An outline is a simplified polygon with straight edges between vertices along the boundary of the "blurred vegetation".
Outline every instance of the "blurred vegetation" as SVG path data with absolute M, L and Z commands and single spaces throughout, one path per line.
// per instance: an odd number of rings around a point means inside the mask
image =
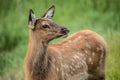
M 20 0 L 0 0 L 0 50 L 0 80 L 24 80 L 24 72 L 23 68 L 24 64 L 23 62 L 26 54 L 28 42 L 28 32 L 29 30 L 27 22 L 29 9 L 33 9 L 37 17 L 41 17 L 46 10 L 53 4 L 56 6 L 56 10 L 55 15 L 53 19 L 58 24 L 66 26 L 70 29 L 71 33 L 69 34 L 85 29 L 90 29 L 97 32 L 98 33 L 105 38 L 106 41 L 108 45 L 108 49 L 107 62 L 106 70 L 107 78 L 109 80 L 120 80 L 120 71 L 119 73 L 120 63 L 119 59 L 120 55 L 120 0 L 68 0 Z M 53 41 L 53 43 L 54 43 L 59 41 L 63 39 L 58 39 Z

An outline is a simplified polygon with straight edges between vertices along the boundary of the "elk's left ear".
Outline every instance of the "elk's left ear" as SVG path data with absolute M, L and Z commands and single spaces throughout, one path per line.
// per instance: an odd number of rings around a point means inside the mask
M 50 19 L 54 16 L 55 6 L 53 4 L 46 12 L 42 17 L 44 17 Z
M 30 28 L 33 29 L 35 28 L 35 24 L 36 20 L 35 15 L 32 9 L 31 8 L 29 12 L 29 16 L 28 23 Z

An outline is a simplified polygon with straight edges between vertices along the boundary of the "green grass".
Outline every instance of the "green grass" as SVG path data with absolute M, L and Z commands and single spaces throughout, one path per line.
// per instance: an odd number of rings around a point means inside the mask
M 106 41 L 108 45 L 108 49 L 106 70 L 107 80 L 120 80 L 120 71 L 119 73 L 120 63 L 119 59 L 120 55 L 120 8 L 119 10 L 120 5 L 120 1 L 118 0 L 98 0 L 100 1 L 92 0 L 70 0 L 68 3 L 68 0 L 58 0 L 60 1 L 52 0 L 53 1 L 47 0 L 38 0 L 36 1 L 32 0 L 26 1 L 28 0 L 10 0 L 5 2 L 4 0 L 0 0 L 0 10 L 1 8 L 0 17 L 0 66 L 0 80 L 24 80 L 24 68 L 23 70 L 24 62 L 24 58 L 26 54 L 27 50 L 28 40 L 28 30 L 29 30 L 27 22 L 29 9 L 32 8 L 34 11 L 37 17 L 41 17 L 46 10 L 50 5 L 55 4 L 56 6 L 55 16 L 54 16 L 53 20 L 58 24 L 65 26 L 70 29 L 70 35 L 78 31 L 85 29 L 90 29 L 98 33 L 102 36 L 103 36 Z M 54 43 L 58 42 L 64 39 L 60 38 L 53 41 L 51 42 Z

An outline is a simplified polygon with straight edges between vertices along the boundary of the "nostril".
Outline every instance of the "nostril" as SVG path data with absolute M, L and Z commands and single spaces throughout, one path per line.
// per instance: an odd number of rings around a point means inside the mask
M 67 28 L 66 32 L 69 33 L 70 32 Z
M 62 27 L 61 32 L 66 34 L 70 32 L 69 31 L 67 28 L 63 28 Z

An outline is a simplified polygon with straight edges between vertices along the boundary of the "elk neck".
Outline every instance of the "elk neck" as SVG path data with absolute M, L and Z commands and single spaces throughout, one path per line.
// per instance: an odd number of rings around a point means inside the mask
M 40 38 L 40 34 L 34 34 L 34 31 L 30 31 L 29 38 L 29 44 L 27 58 L 28 58 L 27 61 L 28 65 L 26 66 L 29 66 L 29 70 L 32 75 L 33 73 L 33 77 L 34 75 L 38 75 L 42 74 L 43 75 L 46 71 L 47 73 L 46 69 L 48 68 L 48 56 L 46 50 L 47 52 L 47 48 L 48 44 L 47 42 L 42 40 L 42 38 Z

